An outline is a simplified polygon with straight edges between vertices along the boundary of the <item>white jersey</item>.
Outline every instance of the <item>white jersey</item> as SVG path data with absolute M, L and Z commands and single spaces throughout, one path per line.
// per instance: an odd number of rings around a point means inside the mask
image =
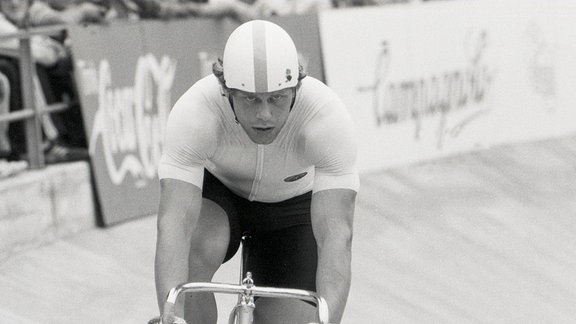
M 215 76 L 211 75 L 198 81 L 177 101 L 169 116 L 163 153 L 159 166 L 159 177 L 182 180 L 202 188 L 204 168 L 209 171 L 234 193 L 251 201 L 278 202 L 312 191 L 343 188 L 358 191 L 359 179 L 356 167 L 356 141 L 351 120 L 344 105 L 334 92 L 321 82 L 309 76 L 303 79 L 292 110 L 286 122 L 275 140 L 270 144 L 262 145 L 252 142 L 241 126 L 237 123 L 231 106 Z

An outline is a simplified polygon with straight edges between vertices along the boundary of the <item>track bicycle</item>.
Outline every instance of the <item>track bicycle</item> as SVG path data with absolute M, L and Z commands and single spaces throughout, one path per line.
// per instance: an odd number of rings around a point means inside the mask
M 248 271 L 244 275 L 243 261 L 240 264 L 240 277 L 241 279 L 239 284 L 233 284 L 209 282 L 191 282 L 181 284 L 171 289 L 164 305 L 164 315 L 175 316 L 175 308 L 178 297 L 185 293 L 195 293 L 206 292 L 238 295 L 238 301 L 230 313 L 228 324 L 253 324 L 253 314 L 256 307 L 254 300 L 255 297 L 290 298 L 311 302 L 316 306 L 316 311 L 318 324 L 329 324 L 329 317 L 328 306 L 324 298 L 315 292 L 300 289 L 267 287 L 259 287 L 255 285 L 252 277 L 252 273 Z M 242 252 L 242 259 L 244 261 L 245 245 L 245 237 L 243 237 L 241 246 Z M 149 324 L 162 322 L 158 321 L 150 321 Z

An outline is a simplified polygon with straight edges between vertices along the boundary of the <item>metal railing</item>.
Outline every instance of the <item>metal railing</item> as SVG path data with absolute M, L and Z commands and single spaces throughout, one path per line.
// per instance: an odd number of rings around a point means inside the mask
M 34 80 L 36 73 L 35 63 L 32 56 L 31 42 L 31 38 L 36 35 L 57 35 L 66 29 L 66 25 L 56 25 L 52 26 L 31 28 L 25 28 L 15 33 L 0 35 L 0 40 L 17 38 L 19 41 L 19 46 L 18 50 L 6 48 L 0 48 L 0 56 L 15 58 L 18 60 L 22 97 L 22 110 L 8 112 L 7 114 L 0 114 L 0 122 L 24 121 L 28 162 L 31 169 L 39 169 L 45 167 L 45 162 L 43 148 L 43 141 L 41 120 L 44 115 L 64 110 L 70 108 L 70 103 L 66 102 L 62 102 L 43 106 L 37 104 L 34 95 L 44 95 L 40 93 L 35 93 Z

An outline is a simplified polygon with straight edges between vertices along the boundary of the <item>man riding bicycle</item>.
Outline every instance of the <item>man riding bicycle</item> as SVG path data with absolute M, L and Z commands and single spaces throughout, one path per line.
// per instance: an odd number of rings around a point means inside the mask
M 246 236 L 247 256 L 245 268 L 252 272 L 256 285 L 311 290 L 324 297 L 329 305 L 331 322 L 340 323 L 350 289 L 351 271 L 351 249 L 354 209 L 359 180 L 356 168 L 356 144 L 352 123 L 343 104 L 334 92 L 321 82 L 305 74 L 300 66 L 295 45 L 286 31 L 271 22 L 256 20 L 241 25 L 230 36 L 225 46 L 223 58 L 213 65 L 213 74 L 198 81 L 176 102 L 169 116 L 164 150 L 159 166 L 161 188 L 155 268 L 158 301 L 161 309 L 171 287 L 190 281 L 210 281 L 219 267 L 237 252 L 242 236 Z M 309 323 L 315 319 L 314 307 L 305 302 L 272 298 L 258 298 L 256 302 L 255 323 Z M 216 303 L 213 294 L 201 293 L 187 296 L 185 302 L 185 318 L 188 323 L 216 323 Z

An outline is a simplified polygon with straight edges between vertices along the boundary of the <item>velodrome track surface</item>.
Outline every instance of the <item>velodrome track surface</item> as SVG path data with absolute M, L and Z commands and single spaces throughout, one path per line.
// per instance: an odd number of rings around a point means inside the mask
M 357 206 L 353 262 L 353 283 L 344 323 L 572 323 L 576 318 L 576 136 L 568 138 L 505 146 L 435 161 L 362 175 L 362 187 Z M 152 269 L 155 239 L 155 217 L 148 217 L 105 229 L 94 229 L 50 245 L 26 251 L 0 262 L 0 323 L 146 323 L 156 312 Z M 218 272 L 216 281 L 236 282 L 237 278 L 237 258 Z M 227 305 L 234 301 L 229 295 L 223 302 Z

